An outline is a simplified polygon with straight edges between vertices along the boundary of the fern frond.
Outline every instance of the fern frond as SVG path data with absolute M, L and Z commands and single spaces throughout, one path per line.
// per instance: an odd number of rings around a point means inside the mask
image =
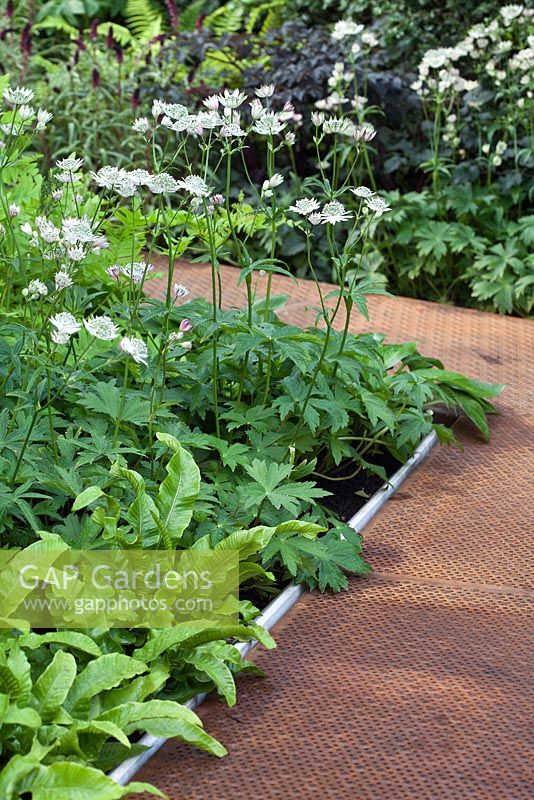
M 124 17 L 128 28 L 131 32 L 134 38 L 140 41 L 148 41 L 161 33 L 162 27 L 162 15 L 151 5 L 150 0 L 128 0 L 124 13 Z

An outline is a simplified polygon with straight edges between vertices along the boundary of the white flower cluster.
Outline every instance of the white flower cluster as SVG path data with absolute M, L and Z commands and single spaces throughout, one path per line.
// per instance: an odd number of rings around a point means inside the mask
M 0 124 L 0 132 L 9 137 L 16 137 L 20 135 L 28 133 L 31 125 L 36 132 L 41 132 L 45 130 L 53 115 L 45 109 L 41 109 L 35 110 L 30 104 L 34 98 L 34 93 L 31 89 L 22 87 L 6 87 L 3 92 L 3 99 L 12 109 L 6 121 Z
M 425 53 L 418 67 L 418 79 L 411 84 L 411 88 L 424 98 L 437 93 L 442 96 L 468 92 L 478 87 L 478 81 L 467 80 L 462 77 L 458 68 L 454 66 L 454 62 L 466 55 L 465 49 L 459 46 L 455 48 L 439 48 L 430 50 Z
M 187 135 L 201 136 L 206 130 L 223 139 L 244 138 L 249 131 L 243 126 L 242 111 L 248 96 L 238 89 L 234 90 L 225 89 L 223 92 L 210 96 L 203 101 L 204 108 L 193 114 L 183 105 L 155 100 L 152 107 L 152 113 L 155 123 L 175 132 Z M 296 113 L 292 103 L 286 102 L 282 110 L 276 111 L 270 104 L 275 88 L 273 84 L 262 86 L 255 91 L 256 97 L 249 103 L 252 120 L 251 130 L 261 135 L 272 136 L 281 134 L 290 120 L 300 124 L 302 117 Z M 133 129 L 145 135 L 151 132 L 147 118 L 138 118 L 133 125 Z M 288 133 L 285 138 L 288 145 L 294 143 L 294 134 Z
M 534 10 L 521 5 L 508 5 L 502 7 L 497 18 L 488 23 L 480 23 L 472 27 L 464 38 L 454 47 L 433 49 L 425 53 L 418 69 L 418 78 L 411 86 L 423 99 L 437 92 L 443 95 L 467 92 L 477 88 L 479 82 L 464 79 L 454 63 L 467 58 L 472 60 L 475 71 L 491 78 L 497 87 L 509 80 L 508 72 L 522 73 L 519 79 L 519 85 L 526 86 L 533 80 L 534 54 L 534 37 L 528 35 L 527 46 L 517 50 L 516 40 L 510 29 L 514 25 L 517 36 L 525 36 L 528 30 L 528 22 L 534 18 Z
M 359 38 L 360 42 L 356 41 L 352 43 L 351 49 L 352 55 L 357 55 L 364 49 L 372 49 L 378 45 L 378 39 L 374 32 L 365 29 L 363 24 L 356 23 L 352 20 L 348 19 L 342 19 L 335 24 L 331 36 L 337 41 L 341 41 L 345 39 L 354 39 Z
M 353 215 L 342 203 L 337 200 L 330 201 L 323 205 L 322 210 L 319 201 L 315 198 L 301 198 L 287 209 L 305 218 L 313 225 L 326 224 L 334 225 L 351 219 Z M 363 202 L 364 213 L 371 214 L 378 218 L 391 209 L 387 202 L 365 186 L 359 186 L 349 190 Z
M 21 225 L 21 231 L 30 237 L 30 244 L 40 249 L 44 260 L 60 260 L 65 259 L 69 262 L 78 263 L 84 260 L 90 252 L 95 254 L 108 247 L 108 242 L 105 236 L 94 233 L 91 222 L 87 216 L 63 218 L 60 228 L 45 216 L 38 216 L 35 220 L 35 231 L 28 222 Z
M 82 328 L 82 322 L 78 321 L 72 313 L 63 311 L 51 316 L 49 321 L 53 329 L 50 335 L 53 342 L 59 345 L 66 344 L 72 336 L 78 333 Z M 117 339 L 120 334 L 119 328 L 108 315 L 99 315 L 83 320 L 83 326 L 88 333 L 97 340 L 110 342 Z M 120 349 L 130 355 L 139 363 L 147 363 L 148 350 L 142 341 L 137 339 L 129 339 L 125 337 L 119 345 Z
M 98 186 L 123 197 L 132 197 L 140 187 L 144 186 L 154 194 L 158 194 L 177 191 L 179 184 L 170 174 L 164 172 L 151 175 L 147 170 L 141 169 L 127 170 L 123 168 L 105 166 L 96 172 L 90 172 L 91 176 Z

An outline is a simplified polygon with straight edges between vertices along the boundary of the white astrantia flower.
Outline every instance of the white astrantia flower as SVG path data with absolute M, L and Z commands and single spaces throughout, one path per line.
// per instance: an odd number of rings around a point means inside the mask
M 321 218 L 322 222 L 332 224 L 345 221 L 351 218 L 352 214 L 346 210 L 342 203 L 334 200 L 324 205 L 321 214 Z
M 22 87 L 12 88 L 8 87 L 4 89 L 3 94 L 4 99 L 9 103 L 13 105 L 23 105 L 31 102 L 34 97 L 34 93 L 31 89 Z
M 345 134 L 350 131 L 351 127 L 351 123 L 349 119 L 343 118 L 331 118 L 326 120 L 323 124 L 323 131 L 326 133 Z
M 230 109 L 237 109 L 246 101 L 247 97 L 245 94 L 236 89 L 232 91 L 225 89 L 223 93 L 217 96 L 220 104 L 224 107 Z
M 147 186 L 152 193 L 159 194 L 170 192 L 175 192 L 179 187 L 178 183 L 170 174 L 164 172 L 151 176 L 147 182 Z
M 57 344 L 64 344 L 68 342 L 70 338 L 70 334 L 64 331 L 59 330 L 55 330 L 51 332 L 50 337 L 53 342 Z
M 322 224 L 323 221 L 321 213 L 317 212 L 312 212 L 308 217 L 308 221 L 313 225 L 317 225 Z
M 48 123 L 54 117 L 51 113 L 44 109 L 39 109 L 37 113 L 36 130 L 39 131 L 44 131 Z
M 48 292 L 47 286 L 42 281 L 38 280 L 32 280 L 22 291 L 22 295 L 28 299 L 33 300 L 43 297 L 47 296 Z
M 119 335 L 119 329 L 109 316 L 103 315 L 101 316 L 91 317 L 84 321 L 84 326 L 89 333 L 96 338 L 103 341 L 110 341 L 116 339 Z
M 357 127 L 354 132 L 354 137 L 356 141 L 360 141 L 367 142 L 371 141 L 376 135 L 376 130 L 371 123 L 364 123 Z
M 84 160 L 83 158 L 78 158 L 71 157 L 55 161 L 57 167 L 64 172 L 72 173 L 76 172 L 83 166 Z
M 183 298 L 189 294 L 189 289 L 185 285 L 178 283 L 174 283 L 173 288 L 173 294 L 176 299 Z
M 269 111 L 265 111 L 260 118 L 256 120 L 254 125 L 252 126 L 252 130 L 261 135 L 275 135 L 281 132 L 287 126 L 287 122 L 282 121 L 281 116 L 279 113 Z
M 265 197 L 273 197 L 273 189 L 280 185 L 284 182 L 284 177 L 278 173 L 274 173 L 271 178 L 264 180 L 262 187 L 262 195 Z
M 82 326 L 76 319 L 72 313 L 68 312 L 61 312 L 50 318 L 50 322 L 59 332 L 72 335 L 78 332 Z
M 294 205 L 290 206 L 288 210 L 292 211 L 303 216 L 307 216 L 317 211 L 320 207 L 320 203 L 314 198 L 303 198 L 296 201 Z
M 107 237 L 104 235 L 98 235 L 93 238 L 92 245 L 91 249 L 93 253 L 98 253 L 100 250 L 109 248 L 109 243 Z
M 246 132 L 241 128 L 239 124 L 235 123 L 226 123 L 221 126 L 219 131 L 219 135 L 224 138 L 238 138 L 246 136 Z
M 120 267 L 121 273 L 132 280 L 132 283 L 139 284 L 145 279 L 146 275 L 154 270 L 154 266 L 152 264 L 144 262 L 133 262 Z
M 60 238 L 60 230 L 44 216 L 39 216 L 34 220 L 41 237 L 45 242 L 50 243 L 58 242 Z
M 62 223 L 62 234 L 64 239 L 68 244 L 87 243 L 93 242 L 95 237 L 92 229 L 91 222 L 85 214 L 82 218 L 72 217 L 65 218 Z
M 196 117 L 196 124 L 204 129 L 213 129 L 219 127 L 224 123 L 224 119 L 217 113 L 213 111 L 200 111 Z
M 163 116 L 169 117 L 174 120 L 179 120 L 185 117 L 189 116 L 189 112 L 187 108 L 180 104 L 174 104 L 162 102 L 160 108 L 161 106 L 161 112 L 165 115 Z
M 384 199 L 378 196 L 374 196 L 366 199 L 365 203 L 367 207 L 375 216 L 379 217 L 383 214 L 391 209 Z
M 362 43 L 368 47 L 373 48 L 377 46 L 379 42 L 378 38 L 373 32 L 369 31 L 364 31 L 361 36 Z
M 71 277 L 68 272 L 64 270 L 60 270 L 54 275 L 54 279 L 55 287 L 57 291 L 61 291 L 69 287 L 73 284 Z
M 145 182 L 147 173 L 146 170 L 136 170 L 129 172 L 123 168 L 105 166 L 96 172 L 90 173 L 92 179 L 101 187 L 113 191 L 123 197 L 129 197 L 134 195 L 138 187 Z
M 331 35 L 334 39 L 339 41 L 349 36 L 355 36 L 361 33 L 364 29 L 364 25 L 356 23 L 348 19 L 343 19 L 336 22 Z
M 18 109 L 18 118 L 23 122 L 27 121 L 31 119 L 35 116 L 35 110 L 31 106 L 27 105 L 21 105 Z
M 186 132 L 198 125 L 198 121 L 195 115 L 187 114 L 174 120 L 168 116 L 164 116 L 161 122 L 162 125 L 175 132 Z
M 146 365 L 148 364 L 148 349 L 145 343 L 141 339 L 137 338 L 123 337 L 119 344 L 119 348 L 137 363 L 142 363 Z
M 356 196 L 360 198 L 366 198 L 371 197 L 375 194 L 372 190 L 365 186 L 360 186 L 355 188 L 351 188 L 350 191 Z
M 189 175 L 183 180 L 177 181 L 177 185 L 196 197 L 209 197 L 210 191 L 206 183 L 203 178 L 197 175 Z
M 263 85 L 259 88 L 255 90 L 255 93 L 258 98 L 270 98 L 274 94 L 275 88 L 274 84 L 266 84 L 268 85 Z
M 217 111 L 219 107 L 219 97 L 216 95 L 211 95 L 203 101 L 203 105 L 210 111 Z
M 129 179 L 135 182 L 137 186 L 148 185 L 148 183 L 152 178 L 151 173 L 144 169 L 135 169 L 127 172 Z
M 254 98 L 250 103 L 251 111 L 251 115 L 253 120 L 258 120 L 265 113 L 265 109 L 261 102 L 258 98 Z
M 79 179 L 79 175 L 72 173 L 60 173 L 55 176 L 56 180 L 64 184 L 69 184 L 75 182 Z
M 135 119 L 132 125 L 132 130 L 137 133 L 146 134 L 150 129 L 150 124 L 147 117 L 142 117 Z
M 80 262 L 85 258 L 87 254 L 85 249 L 81 244 L 77 244 L 71 246 L 67 248 L 67 255 L 70 260 L 76 263 Z
M 505 22 L 509 24 L 514 19 L 518 18 L 523 13 L 524 7 L 520 5 L 514 5 L 512 4 L 503 6 L 500 10 L 500 14 L 503 18 Z

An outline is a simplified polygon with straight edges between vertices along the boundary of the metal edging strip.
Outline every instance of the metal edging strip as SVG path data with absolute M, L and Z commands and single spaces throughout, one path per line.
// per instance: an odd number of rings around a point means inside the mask
M 358 512 L 347 523 L 355 530 L 362 530 L 377 513 L 408 476 L 428 455 L 438 440 L 435 432 L 431 432 L 419 444 L 412 457 L 393 474 L 387 483 L 375 492 Z M 124 761 L 107 774 L 120 785 L 126 785 L 139 770 L 165 743 L 168 739 L 145 734 L 138 742 L 148 748 L 140 754 Z M 291 583 L 266 607 L 264 612 L 254 621 L 269 631 L 287 613 L 305 591 L 304 586 Z M 202 704 L 208 694 L 204 693 L 196 696 L 184 705 L 193 711 Z M 239 643 L 236 646 L 244 656 L 258 644 L 254 641 Z

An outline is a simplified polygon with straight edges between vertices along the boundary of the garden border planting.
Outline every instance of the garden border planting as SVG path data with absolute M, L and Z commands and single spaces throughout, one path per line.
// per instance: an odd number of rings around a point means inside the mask
M 383 484 L 369 499 L 361 509 L 352 516 L 348 523 L 354 530 L 362 530 L 378 512 L 412 472 L 424 461 L 438 441 L 435 431 L 424 437 L 412 456 L 391 476 L 387 484 Z M 146 751 L 121 763 L 110 772 L 109 776 L 120 785 L 126 785 L 150 758 L 166 743 L 169 739 L 145 734 L 138 743 L 148 747 Z M 297 585 L 290 583 L 265 609 L 256 623 L 269 631 L 279 622 L 298 600 L 305 591 L 304 584 Z M 246 642 L 235 645 L 244 657 L 257 645 L 256 639 Z M 198 708 L 205 700 L 207 693 L 197 695 L 185 704 L 191 710 Z

